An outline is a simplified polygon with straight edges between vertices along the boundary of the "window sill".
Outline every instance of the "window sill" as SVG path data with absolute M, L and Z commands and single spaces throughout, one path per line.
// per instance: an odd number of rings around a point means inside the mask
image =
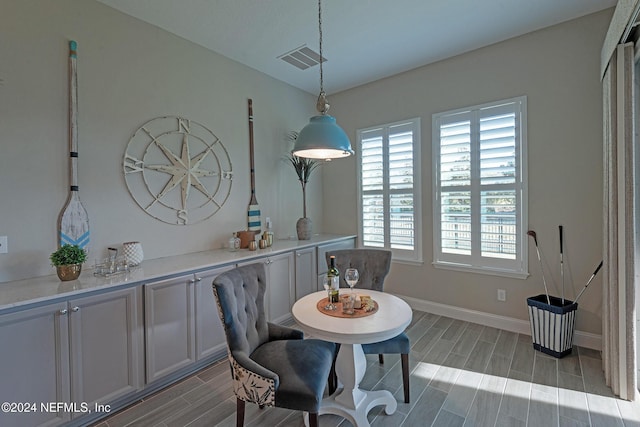
M 528 278 L 529 274 L 526 272 L 520 272 L 508 270 L 503 270 L 470 266 L 466 265 L 440 262 L 433 262 L 432 265 L 436 268 L 441 269 L 450 270 L 473 273 L 496 276 L 512 278 L 524 280 Z

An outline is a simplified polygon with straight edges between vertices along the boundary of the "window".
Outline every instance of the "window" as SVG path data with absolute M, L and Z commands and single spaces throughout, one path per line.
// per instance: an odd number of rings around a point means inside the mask
M 527 210 L 526 159 L 526 96 L 512 99 L 433 115 L 433 171 L 434 266 L 459 269 L 523 278 L 527 276 L 527 247 L 525 227 Z
M 394 260 L 414 261 L 422 262 L 422 251 L 420 201 L 420 118 L 358 130 L 357 135 L 359 150 L 358 168 L 359 182 L 359 208 L 360 242 L 365 247 L 392 249 Z

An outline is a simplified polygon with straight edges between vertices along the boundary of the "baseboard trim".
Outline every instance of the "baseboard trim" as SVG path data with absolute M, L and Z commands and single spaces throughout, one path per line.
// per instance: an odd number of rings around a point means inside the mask
M 404 300 L 414 309 L 461 320 L 480 324 L 513 332 L 531 336 L 531 328 L 529 322 L 519 319 L 478 311 L 467 309 L 434 302 L 401 295 L 396 295 Z M 601 335 L 576 330 L 574 333 L 574 344 L 580 346 L 600 351 L 602 348 L 602 339 Z

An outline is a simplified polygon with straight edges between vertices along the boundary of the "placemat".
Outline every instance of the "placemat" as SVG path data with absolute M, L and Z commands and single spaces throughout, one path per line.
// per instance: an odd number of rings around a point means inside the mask
M 373 299 L 374 309 L 370 311 L 366 311 L 361 308 L 354 308 L 354 314 L 347 314 L 342 312 L 342 302 L 334 303 L 336 310 L 327 310 L 323 308 L 328 304 L 328 299 L 326 297 L 318 301 L 317 305 L 317 309 L 322 313 L 333 317 L 344 318 L 354 318 L 365 317 L 373 314 L 378 311 L 378 303 Z

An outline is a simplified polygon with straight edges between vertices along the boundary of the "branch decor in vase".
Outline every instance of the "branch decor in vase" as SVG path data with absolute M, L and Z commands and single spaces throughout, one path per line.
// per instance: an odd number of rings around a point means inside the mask
M 302 188 L 303 208 L 303 217 L 298 219 L 296 226 L 297 235 L 299 240 L 309 240 L 312 235 L 312 223 L 311 219 L 307 217 L 306 200 L 306 186 L 312 173 L 321 163 L 320 161 L 308 158 L 299 157 L 289 153 L 288 159 L 295 171 Z M 298 136 L 298 132 L 291 132 L 289 135 L 289 139 L 295 142 Z

